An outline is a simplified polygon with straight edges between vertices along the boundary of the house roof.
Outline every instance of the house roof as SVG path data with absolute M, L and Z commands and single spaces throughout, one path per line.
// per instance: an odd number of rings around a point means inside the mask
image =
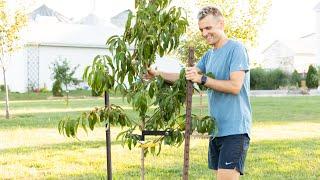
M 45 17 L 51 17 L 55 18 L 58 22 L 63 22 L 67 23 L 71 22 L 71 20 L 58 12 L 48 7 L 44 4 L 43 5 L 39 7 L 30 13 L 28 15 L 31 20 L 36 21 L 38 17 L 44 16 Z
M 277 57 L 290 57 L 294 56 L 295 52 L 284 43 L 278 40 L 276 40 L 262 52 L 262 54 L 267 55 L 271 55 Z
M 33 11 L 29 14 L 29 18 L 33 20 L 28 23 L 28 27 L 24 30 L 22 38 L 26 45 L 33 45 L 35 44 L 44 46 L 75 47 L 97 48 L 101 48 L 105 47 L 106 40 L 113 35 L 118 35 L 122 34 L 123 30 L 108 22 L 100 18 L 93 13 L 88 14 L 88 15 L 77 22 L 73 22 L 68 18 L 64 16 L 56 11 L 50 8 L 45 5 L 42 5 Z
M 80 24 L 91 25 L 101 25 L 106 24 L 106 21 L 100 18 L 94 14 L 92 13 L 89 14 L 85 17 L 81 19 L 78 23 Z
M 110 22 L 115 25 L 121 28 L 124 28 L 125 25 L 128 17 L 128 15 L 131 10 L 127 9 L 128 10 L 123 11 L 116 15 L 111 18 L 110 17 Z
M 316 54 L 316 35 L 315 33 L 311 33 L 297 39 L 291 40 L 276 40 L 263 51 L 262 50 L 262 54 L 265 54 L 272 49 L 277 49 L 277 56 L 280 57 L 292 56 L 296 54 L 307 54 L 312 55 Z
M 48 46 L 52 45 L 53 46 L 61 46 L 84 47 L 104 47 L 107 39 L 111 36 L 116 34 L 119 35 L 124 31 L 110 24 L 106 25 L 94 25 L 72 24 L 58 23 L 48 22 L 46 23 L 30 23 L 28 27 L 23 32 L 23 41 L 27 44 L 45 44 Z

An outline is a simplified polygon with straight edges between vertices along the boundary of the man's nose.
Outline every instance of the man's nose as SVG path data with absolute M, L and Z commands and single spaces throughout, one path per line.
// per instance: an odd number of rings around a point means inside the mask
M 207 36 L 207 33 L 204 29 L 202 32 L 202 36 L 205 37 Z

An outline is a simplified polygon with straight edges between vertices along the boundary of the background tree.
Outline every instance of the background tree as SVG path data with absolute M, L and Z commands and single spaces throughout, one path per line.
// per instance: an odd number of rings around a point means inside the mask
M 319 79 L 317 71 L 315 67 L 311 65 L 310 65 L 308 69 L 308 70 L 306 78 L 306 84 L 308 88 L 317 88 L 319 84 Z
M 27 18 L 26 15 L 23 10 L 19 10 L 13 11 L 14 10 L 8 8 L 7 2 L 4 0 L 0 0 L 0 62 L 1 68 L 3 72 L 4 84 L 6 91 L 6 116 L 7 120 L 10 117 L 9 112 L 9 105 L 8 86 L 6 80 L 6 72 L 8 67 L 9 59 L 8 57 L 15 51 L 19 48 L 18 39 L 19 41 L 19 33 L 24 26 L 25 26 L 27 22 Z
M 200 0 L 195 2 L 194 2 L 199 9 L 206 6 L 214 6 L 220 9 L 225 19 L 225 32 L 228 38 L 233 38 L 238 40 L 244 43 L 248 47 L 254 47 L 257 42 L 259 28 L 265 23 L 267 16 L 271 6 L 271 0 L 245 0 L 241 1 L 235 0 L 236 1 L 216 0 Z M 187 56 L 188 47 L 191 46 L 195 47 L 195 57 L 198 61 L 210 47 L 201 35 L 199 31 L 196 17 L 191 12 L 195 9 L 194 5 L 185 7 L 190 11 L 188 18 L 190 25 L 188 29 L 185 37 L 181 44 L 181 48 L 177 55 L 184 64 Z M 185 5 L 184 1 L 177 0 L 178 4 Z
M 63 96 L 62 93 L 62 89 L 61 85 L 64 85 L 64 88 L 67 95 L 67 104 L 68 106 L 69 98 L 69 87 L 72 85 L 76 85 L 81 81 L 74 77 L 74 75 L 79 65 L 75 66 L 76 67 L 71 67 L 70 62 L 66 59 L 62 59 L 60 56 L 54 63 L 53 61 L 51 68 L 53 72 L 52 73 L 53 79 L 55 80 L 52 91 L 54 96 Z

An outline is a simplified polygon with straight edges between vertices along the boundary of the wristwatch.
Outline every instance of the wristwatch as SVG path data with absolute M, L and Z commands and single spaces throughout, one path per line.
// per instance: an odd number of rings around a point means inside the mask
M 201 78 L 201 85 L 204 85 L 207 81 L 207 76 L 203 75 Z

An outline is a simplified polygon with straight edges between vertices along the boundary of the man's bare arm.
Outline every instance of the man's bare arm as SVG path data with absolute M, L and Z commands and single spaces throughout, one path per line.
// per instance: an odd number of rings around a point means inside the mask
M 148 71 L 148 75 L 149 77 L 147 78 L 152 78 L 156 76 L 160 76 L 161 77 L 166 81 L 171 82 L 169 83 L 174 83 L 175 81 L 179 79 L 179 73 L 172 73 L 164 72 L 156 70 L 150 68 Z
M 207 81 L 205 85 L 207 87 L 220 92 L 229 93 L 230 93 L 234 95 L 240 94 L 239 93 L 243 85 L 244 80 L 245 76 L 245 72 L 243 71 L 235 71 L 230 74 L 230 80 L 218 80 L 208 77 Z M 190 67 L 192 68 L 187 68 L 186 77 L 189 80 L 196 83 L 201 83 L 201 79 L 202 75 L 198 73 L 199 71 L 199 69 L 195 67 Z
M 230 75 L 230 80 L 219 80 L 213 79 L 208 77 L 208 79 L 205 85 L 207 87 L 215 90 L 221 92 L 230 93 L 234 95 L 235 95 L 239 94 L 242 87 L 245 75 L 245 72 L 243 71 L 235 71 L 237 72 L 232 72 Z

